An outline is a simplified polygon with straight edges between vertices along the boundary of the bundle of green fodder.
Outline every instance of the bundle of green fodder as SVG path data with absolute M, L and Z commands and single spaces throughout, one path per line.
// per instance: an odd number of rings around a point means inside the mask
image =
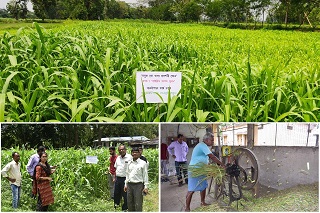
M 188 170 L 190 172 L 190 176 L 193 177 L 195 177 L 204 176 L 203 180 L 213 178 L 216 183 L 219 184 L 223 181 L 222 180 L 223 176 L 225 176 L 225 169 L 221 167 L 216 164 L 208 164 L 202 163 L 198 163 L 194 165 L 189 165 Z

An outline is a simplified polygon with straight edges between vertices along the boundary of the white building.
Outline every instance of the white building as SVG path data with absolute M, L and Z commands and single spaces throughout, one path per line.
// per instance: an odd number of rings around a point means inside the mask
M 255 125 L 257 129 L 257 140 L 255 140 L 255 146 L 318 146 L 319 141 L 320 123 L 257 123 Z M 245 146 L 247 143 L 247 124 L 236 124 L 231 124 L 225 127 L 221 128 L 222 141 L 223 145 L 240 146 Z

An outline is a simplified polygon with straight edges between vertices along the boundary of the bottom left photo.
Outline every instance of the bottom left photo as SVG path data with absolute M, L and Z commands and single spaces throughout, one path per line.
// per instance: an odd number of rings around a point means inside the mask
M 83 123 L 77 124 L 55 123 L 23 123 L 19 124 L 7 123 L 1 123 L 1 212 L 10 212 L 14 211 L 25 212 L 39 211 L 62 212 L 119 212 L 128 211 L 151 212 L 159 212 L 159 124 L 123 124 Z

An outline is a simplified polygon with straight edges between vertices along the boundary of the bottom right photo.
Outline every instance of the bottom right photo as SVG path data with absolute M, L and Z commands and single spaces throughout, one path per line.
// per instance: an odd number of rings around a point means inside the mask
M 160 212 L 181 212 L 185 211 L 206 212 L 263 212 L 319 212 L 319 145 L 320 123 L 161 123 L 160 127 L 161 131 L 161 154 L 161 201 Z

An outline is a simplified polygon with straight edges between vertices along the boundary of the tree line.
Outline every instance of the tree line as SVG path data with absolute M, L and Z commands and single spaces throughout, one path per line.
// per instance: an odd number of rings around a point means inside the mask
M 250 22 L 261 22 L 266 21 L 270 23 L 288 24 L 289 23 L 302 24 L 306 23 L 311 25 L 313 23 L 319 24 L 320 20 L 320 0 L 136 0 L 136 3 L 129 4 L 123 1 L 113 0 L 30 0 L 33 6 L 34 14 L 41 19 L 68 19 L 91 20 L 114 19 L 149 19 L 167 21 L 176 21 L 183 22 L 205 20 L 216 22 Z M 0 10 L 0 16 L 10 16 L 18 19 L 27 17 L 27 4 L 29 0 L 10 0 L 5 10 Z
M 23 146 L 28 149 L 31 148 L 37 148 L 38 146 L 43 145 L 54 148 L 83 147 L 93 146 L 93 141 L 105 137 L 119 137 L 140 136 L 144 136 L 150 139 L 158 138 L 158 124 L 84 124 L 1 124 L 1 148 L 21 147 Z

